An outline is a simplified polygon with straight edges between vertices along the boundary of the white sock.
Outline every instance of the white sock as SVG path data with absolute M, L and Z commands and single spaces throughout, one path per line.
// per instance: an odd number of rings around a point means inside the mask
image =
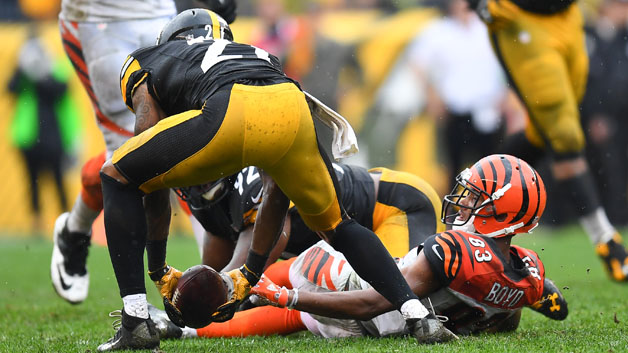
M 585 216 L 580 217 L 579 221 L 582 227 L 584 228 L 593 244 L 605 243 L 612 239 L 613 235 L 617 232 L 610 222 L 603 208 L 600 207 L 593 212 Z
M 100 211 L 96 211 L 87 206 L 82 199 L 81 195 L 79 194 L 68 217 L 67 224 L 68 230 L 71 232 L 76 232 L 83 233 L 87 234 L 91 229 L 92 225 L 94 221 L 99 215 Z
M 124 309 L 127 314 L 131 316 L 138 317 L 146 320 L 149 316 L 148 311 L 148 305 L 146 296 L 145 292 L 140 294 L 136 294 L 124 296 L 122 299 L 124 304 Z
M 417 299 L 411 299 L 402 304 L 400 311 L 402 315 L 405 320 L 412 319 L 420 319 L 428 315 L 430 313 L 425 306 Z
M 182 328 L 182 338 L 194 338 L 198 337 L 197 329 L 192 328 L 185 326 L 187 327 Z

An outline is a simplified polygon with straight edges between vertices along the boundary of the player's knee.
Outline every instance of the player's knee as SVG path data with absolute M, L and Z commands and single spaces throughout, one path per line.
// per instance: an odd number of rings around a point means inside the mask
M 550 136 L 551 146 L 552 144 L 552 150 L 556 156 L 565 155 L 569 156 L 581 153 L 584 149 L 585 145 L 585 138 L 581 128 L 572 128 L 570 129 L 556 129 L 555 133 Z
M 103 175 L 115 180 L 120 184 L 124 185 L 128 185 L 128 180 L 117 170 L 111 161 L 112 160 L 107 160 L 103 165 L 100 171 L 101 179 Z
M 327 231 L 319 232 L 319 236 L 320 236 L 328 243 L 333 246 L 336 241 L 347 234 L 355 231 L 355 227 L 361 227 L 355 220 L 347 218 L 341 221 L 334 229 Z
M 82 185 L 84 189 L 89 190 L 96 188 L 100 189 L 100 171 L 105 161 L 105 154 L 103 153 L 95 157 L 94 157 L 87 161 L 81 170 L 81 179 Z

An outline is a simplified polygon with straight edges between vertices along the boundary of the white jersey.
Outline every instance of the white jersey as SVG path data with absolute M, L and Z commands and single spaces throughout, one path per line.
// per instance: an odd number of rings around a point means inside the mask
M 370 285 L 358 276 L 341 253 L 335 250 L 325 241 L 320 241 L 300 255 L 290 267 L 290 281 L 294 288 L 315 292 L 338 291 L 358 290 L 371 287 Z M 303 313 L 304 322 L 310 331 L 324 337 L 345 337 L 369 335 L 378 337 L 382 336 L 401 335 L 408 333 L 404 319 L 398 311 L 391 311 L 367 321 L 337 319 Z M 407 255 L 398 262 L 399 267 L 412 262 L 416 256 L 406 259 Z M 308 316 L 314 319 L 309 321 Z
M 62 0 L 60 18 L 64 20 L 78 22 L 104 22 L 123 21 L 137 19 L 146 19 L 167 16 L 174 16 L 176 13 L 176 8 L 173 0 Z

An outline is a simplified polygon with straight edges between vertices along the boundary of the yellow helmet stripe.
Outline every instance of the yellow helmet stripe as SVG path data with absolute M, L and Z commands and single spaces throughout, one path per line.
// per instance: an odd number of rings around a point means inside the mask
M 213 12 L 209 10 L 206 10 L 210 16 L 212 24 L 212 37 L 215 39 L 219 39 L 221 38 L 220 29 L 220 24 L 217 15 Z

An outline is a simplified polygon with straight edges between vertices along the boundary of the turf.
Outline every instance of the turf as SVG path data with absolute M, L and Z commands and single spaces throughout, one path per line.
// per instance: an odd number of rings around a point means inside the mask
M 570 314 L 566 321 L 560 322 L 551 321 L 530 310 L 525 309 L 518 331 L 507 334 L 466 337 L 454 343 L 425 347 L 417 346 L 412 338 L 372 339 L 368 338 L 327 340 L 318 338 L 306 332 L 286 337 L 219 339 L 173 340 L 161 342 L 161 352 L 401 352 L 409 351 L 464 352 L 628 352 L 628 284 L 617 284 L 608 280 L 584 233 L 577 226 L 558 229 L 544 228 L 531 235 L 518 237 L 515 243 L 536 250 L 546 265 L 547 275 L 562 289 L 569 303 Z M 46 240 L 4 237 L 0 238 L 0 268 L 4 270 L 0 283 L 0 352 L 95 352 L 98 345 L 114 334 L 108 312 L 122 307 L 106 248 L 92 246 L 88 263 L 91 275 L 90 294 L 87 300 L 79 305 L 70 305 L 55 295 L 49 280 L 49 265 L 52 243 Z M 168 260 L 181 270 L 198 263 L 198 251 L 192 238 L 180 236 L 170 239 Z M 159 303 L 158 296 L 151 283 L 147 283 L 150 302 Z

